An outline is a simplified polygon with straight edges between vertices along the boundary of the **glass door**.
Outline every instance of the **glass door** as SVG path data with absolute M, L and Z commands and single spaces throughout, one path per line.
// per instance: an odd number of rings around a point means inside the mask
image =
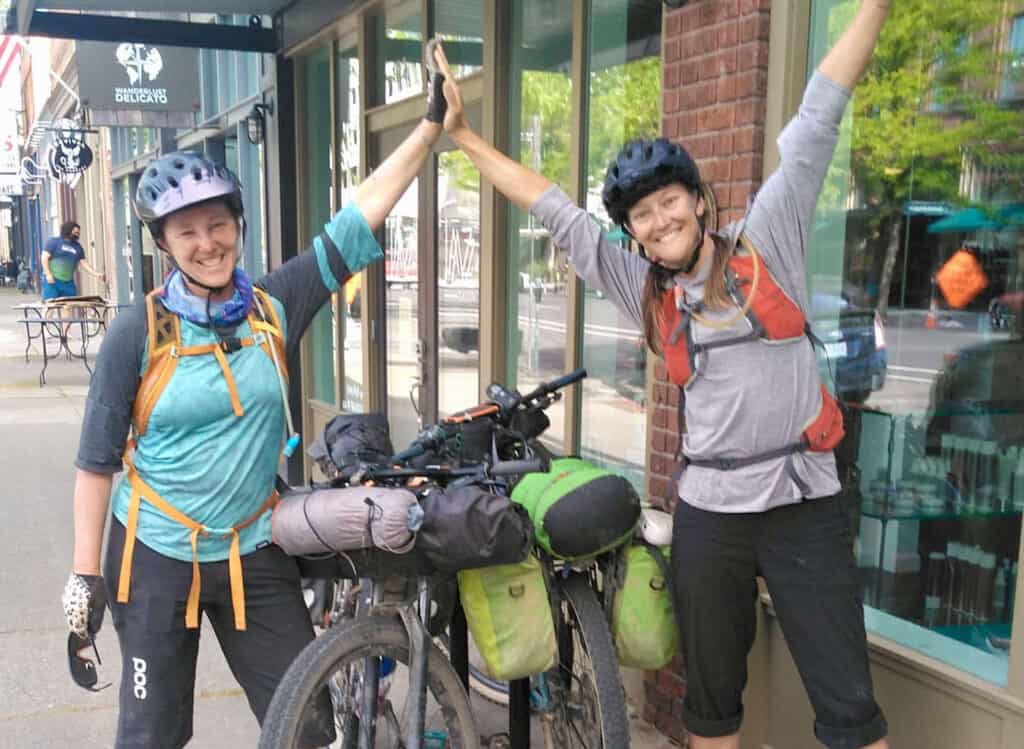
M 410 186 L 385 221 L 383 248 L 385 256 L 385 304 L 386 332 L 385 339 L 387 410 L 393 442 L 397 450 L 407 445 L 419 430 L 418 412 L 422 410 L 421 406 L 424 365 L 419 309 L 420 275 L 420 232 L 419 177 Z
M 480 239 L 479 174 L 461 151 L 438 153 L 407 190 L 386 219 L 382 240 L 384 252 L 385 337 L 382 354 L 386 363 L 387 413 L 396 450 L 410 443 L 423 423 L 432 423 L 437 417 L 476 404 L 479 393 L 480 330 L 479 317 L 480 285 Z M 377 153 L 388 153 L 405 133 L 389 132 L 376 138 Z
M 462 151 L 448 151 L 437 157 L 437 207 L 435 221 L 438 252 L 437 262 L 438 350 L 438 411 L 441 416 L 475 405 L 480 389 L 480 175 Z

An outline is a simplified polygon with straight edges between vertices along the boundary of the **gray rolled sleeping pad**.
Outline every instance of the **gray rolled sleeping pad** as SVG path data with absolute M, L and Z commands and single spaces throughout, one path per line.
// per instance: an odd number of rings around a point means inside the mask
M 374 547 L 402 554 L 412 549 L 416 531 L 422 522 L 423 514 L 415 495 L 408 490 L 397 488 L 358 487 L 295 490 L 283 496 L 274 511 L 272 519 L 272 541 L 290 556 L 354 550 Z

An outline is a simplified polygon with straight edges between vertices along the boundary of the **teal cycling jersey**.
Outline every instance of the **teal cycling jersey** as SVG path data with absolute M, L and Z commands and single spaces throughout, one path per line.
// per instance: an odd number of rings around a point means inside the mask
M 273 361 L 262 347 L 253 345 L 225 354 L 244 414 L 236 416 L 224 372 L 213 353 L 181 357 L 152 412 L 145 433 L 139 438 L 132 458 L 141 478 L 154 492 L 190 518 L 210 529 L 198 540 L 196 558 L 202 562 L 227 560 L 232 538 L 224 535 L 259 509 L 270 494 L 281 456 L 285 419 L 282 397 Z M 270 295 L 284 333 L 288 359 L 297 356 L 300 338 L 314 316 L 351 275 L 384 255 L 358 209 L 350 204 L 329 223 L 310 248 L 255 283 Z M 148 362 L 145 305 L 139 305 L 118 315 L 103 342 L 86 406 L 76 466 L 90 472 L 112 474 L 120 471 L 140 378 Z M 137 540 L 161 554 L 184 561 L 192 561 L 190 530 L 143 499 L 139 511 Z M 270 512 L 239 532 L 240 552 L 244 555 L 270 542 Z M 179 318 L 182 346 L 211 344 L 216 338 L 208 328 Z M 126 524 L 132 486 L 122 477 L 112 495 L 112 511 L 117 518 Z M 252 335 L 248 322 L 241 323 L 232 335 L 241 338 Z

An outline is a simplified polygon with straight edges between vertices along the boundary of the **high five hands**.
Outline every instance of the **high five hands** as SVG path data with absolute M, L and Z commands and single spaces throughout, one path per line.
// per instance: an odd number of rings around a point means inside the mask
M 466 119 L 464 105 L 460 88 L 455 79 L 441 43 L 435 40 L 428 47 L 428 54 L 432 52 L 434 61 L 443 78 L 443 94 L 447 104 L 447 111 L 444 115 L 443 120 L 444 130 L 454 137 L 460 131 L 469 127 Z

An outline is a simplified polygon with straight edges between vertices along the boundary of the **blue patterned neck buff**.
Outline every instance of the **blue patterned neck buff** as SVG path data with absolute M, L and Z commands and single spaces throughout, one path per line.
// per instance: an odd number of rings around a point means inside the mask
M 180 270 L 174 270 L 164 285 L 162 300 L 168 309 L 196 325 L 208 326 L 211 320 L 214 326 L 219 328 L 235 326 L 247 317 L 253 305 L 253 291 L 251 282 L 245 272 L 236 266 L 233 273 L 234 292 L 232 297 L 225 301 L 211 301 L 209 306 L 210 320 L 207 316 L 207 298 L 193 295 L 188 289 Z

